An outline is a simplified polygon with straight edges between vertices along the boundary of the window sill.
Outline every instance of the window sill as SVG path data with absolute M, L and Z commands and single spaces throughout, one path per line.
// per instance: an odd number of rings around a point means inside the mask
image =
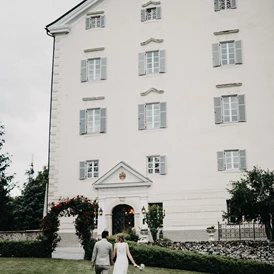
M 160 132 L 166 129 L 167 128 L 156 128 L 154 129 L 148 129 L 138 130 L 145 133 L 157 132 Z
M 236 169 L 232 169 L 234 170 L 229 170 L 219 171 L 225 174 L 226 174 L 229 173 L 227 174 L 234 173 L 240 173 L 244 172 L 244 170 Z
M 146 24 L 155 23 L 159 22 L 161 19 L 155 19 L 151 20 L 147 20 L 140 23 L 142 23 Z
M 225 123 L 217 124 L 221 127 L 225 127 L 236 126 L 240 126 L 238 125 L 244 122 L 229 122 Z
M 228 65 L 221 65 L 217 67 L 213 67 L 215 68 L 220 69 L 226 69 L 239 68 L 239 66 L 243 65 L 241 64 L 230 64 Z
M 100 82 L 100 84 L 104 82 L 105 81 L 107 80 L 89 80 L 85 82 L 81 82 L 84 83 L 95 84 L 99 84 Z
M 148 74 L 140 75 L 140 77 L 145 78 L 158 77 L 162 75 L 163 74 L 165 73 L 154 73 L 152 74 Z
M 167 174 L 162 175 L 158 174 L 147 174 L 147 177 L 150 178 L 158 178 L 156 179 L 162 178 L 160 179 L 165 178 L 163 177 Z
M 80 181 L 87 182 L 91 182 L 92 183 L 98 180 L 100 178 L 98 177 L 94 178 L 88 178 L 80 180 Z
M 90 133 L 82 135 L 85 137 L 83 138 L 97 137 L 101 136 L 106 133 Z
M 87 32 L 100 31 L 101 31 L 105 28 L 89 28 L 91 29 L 86 29 Z

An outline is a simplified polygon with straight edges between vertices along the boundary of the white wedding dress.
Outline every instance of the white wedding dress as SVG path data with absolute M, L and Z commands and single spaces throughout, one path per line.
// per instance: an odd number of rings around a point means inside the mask
M 116 261 L 114 267 L 113 274 L 127 274 L 128 269 L 128 265 L 127 250 L 127 243 L 123 242 L 121 243 L 116 243 L 117 253 Z

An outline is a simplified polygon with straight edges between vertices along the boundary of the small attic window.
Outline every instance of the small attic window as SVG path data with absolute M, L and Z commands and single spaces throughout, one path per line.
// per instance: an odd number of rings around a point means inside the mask
M 101 28 L 105 27 L 105 15 L 87 15 L 86 20 L 86 29 Z

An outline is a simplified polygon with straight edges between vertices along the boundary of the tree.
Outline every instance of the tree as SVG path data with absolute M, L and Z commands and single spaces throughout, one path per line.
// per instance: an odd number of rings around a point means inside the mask
M 23 230 L 40 229 L 40 221 L 43 217 L 43 212 L 45 191 L 46 185 L 48 181 L 48 170 L 45 166 L 42 171 L 39 171 L 37 176 L 34 179 L 34 170 L 33 163 L 31 163 L 29 170 L 26 171 L 27 181 L 24 186 L 21 196 L 17 197 L 14 202 L 16 207 L 15 216 L 15 222 L 16 226 L 15 229 L 19 230 Z
M 246 171 L 243 177 L 238 181 L 232 181 L 232 188 L 227 191 L 231 194 L 230 207 L 228 212 L 224 214 L 223 218 L 235 217 L 239 222 L 244 215 L 245 221 L 259 220 L 263 224 L 264 224 L 268 240 L 274 241 L 274 172 L 267 170 L 263 170 L 255 166 L 252 171 Z
M 160 227 L 162 226 L 164 217 L 165 217 L 165 214 L 161 206 L 156 204 L 152 204 L 154 205 L 149 205 L 148 212 L 146 212 L 146 222 L 150 230 L 153 240 L 154 242 L 157 238 L 157 234 Z
M 0 230 L 4 231 L 11 230 L 13 221 L 13 210 L 12 199 L 10 195 L 10 191 L 12 190 L 14 186 L 12 182 L 12 180 L 14 176 L 12 175 L 7 175 L 7 169 L 10 165 L 11 161 L 8 154 L 5 154 L 1 152 L 5 141 L 3 137 L 5 133 L 4 128 L 4 126 L 0 124 Z

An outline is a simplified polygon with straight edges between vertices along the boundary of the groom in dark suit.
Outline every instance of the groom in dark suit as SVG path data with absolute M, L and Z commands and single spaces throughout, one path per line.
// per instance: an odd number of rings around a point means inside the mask
M 109 233 L 108 231 L 103 231 L 102 234 L 102 238 L 103 239 L 98 242 L 96 242 L 94 247 L 91 262 L 92 266 L 92 270 L 95 264 L 95 270 L 96 274 L 109 274 L 110 266 L 113 265 L 112 257 L 113 255 L 113 249 L 112 244 L 108 243 Z

